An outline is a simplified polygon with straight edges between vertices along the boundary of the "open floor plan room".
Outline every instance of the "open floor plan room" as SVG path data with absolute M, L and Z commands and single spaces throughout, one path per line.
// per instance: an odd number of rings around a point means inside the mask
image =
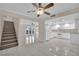
M 79 48 L 79 3 L 0 3 L 0 56 L 79 56 L 79 50 L 78 52 Z

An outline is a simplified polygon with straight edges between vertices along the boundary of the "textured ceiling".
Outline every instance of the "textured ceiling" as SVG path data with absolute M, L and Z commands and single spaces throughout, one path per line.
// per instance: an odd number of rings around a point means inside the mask
M 22 15 L 28 16 L 29 18 L 38 19 L 43 19 L 52 18 L 49 16 L 44 14 L 39 17 L 40 18 L 36 17 L 36 12 L 27 13 L 27 11 L 37 9 L 30 3 L 9 3 L 5 4 L 7 3 L 2 4 L 4 3 L 0 4 L 0 9 L 6 10 L 12 12 Z M 54 7 L 49 8 L 48 11 L 49 12 L 52 14 L 50 15 L 55 14 L 56 14 L 67 11 L 68 10 L 75 9 L 73 8 L 79 7 L 79 4 L 77 3 L 55 3 Z M 43 4 L 45 3 L 41 4 L 44 6 L 48 4 L 47 3 Z

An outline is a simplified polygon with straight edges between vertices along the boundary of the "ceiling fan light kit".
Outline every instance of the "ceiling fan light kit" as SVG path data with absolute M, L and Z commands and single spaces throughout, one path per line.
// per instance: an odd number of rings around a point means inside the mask
M 47 9 L 55 5 L 53 4 L 55 3 L 50 3 L 44 7 L 43 7 L 41 3 L 36 4 L 38 3 L 32 3 L 32 5 L 37 9 L 34 11 L 29 11 L 29 13 L 32 12 L 36 12 L 37 13 L 37 17 L 38 17 L 43 14 L 50 15 L 51 15 L 48 11 L 47 13 Z
M 44 9 L 42 8 L 38 8 L 37 10 L 37 14 L 42 15 L 40 14 L 44 14 Z

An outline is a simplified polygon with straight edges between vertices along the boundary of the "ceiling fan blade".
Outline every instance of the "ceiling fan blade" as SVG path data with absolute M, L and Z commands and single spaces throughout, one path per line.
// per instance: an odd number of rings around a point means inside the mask
M 32 3 L 32 5 L 36 7 L 37 9 L 38 7 L 38 5 L 36 3 Z
M 27 13 L 34 12 L 36 11 L 34 10 L 30 11 L 27 11 Z
M 44 13 L 48 15 L 50 15 L 50 13 L 45 11 Z
M 43 8 L 46 9 L 47 9 L 55 5 L 53 4 L 55 3 L 50 3 Z
M 55 17 L 57 15 L 54 14 L 49 17 Z

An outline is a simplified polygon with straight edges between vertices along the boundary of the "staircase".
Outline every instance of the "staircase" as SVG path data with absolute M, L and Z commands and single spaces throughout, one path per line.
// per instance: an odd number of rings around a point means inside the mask
M 2 34 L 1 45 L 0 50 L 3 50 L 9 48 L 14 47 L 18 45 L 16 34 L 14 27 L 14 23 L 12 22 L 5 21 L 4 24 L 3 33 Z

